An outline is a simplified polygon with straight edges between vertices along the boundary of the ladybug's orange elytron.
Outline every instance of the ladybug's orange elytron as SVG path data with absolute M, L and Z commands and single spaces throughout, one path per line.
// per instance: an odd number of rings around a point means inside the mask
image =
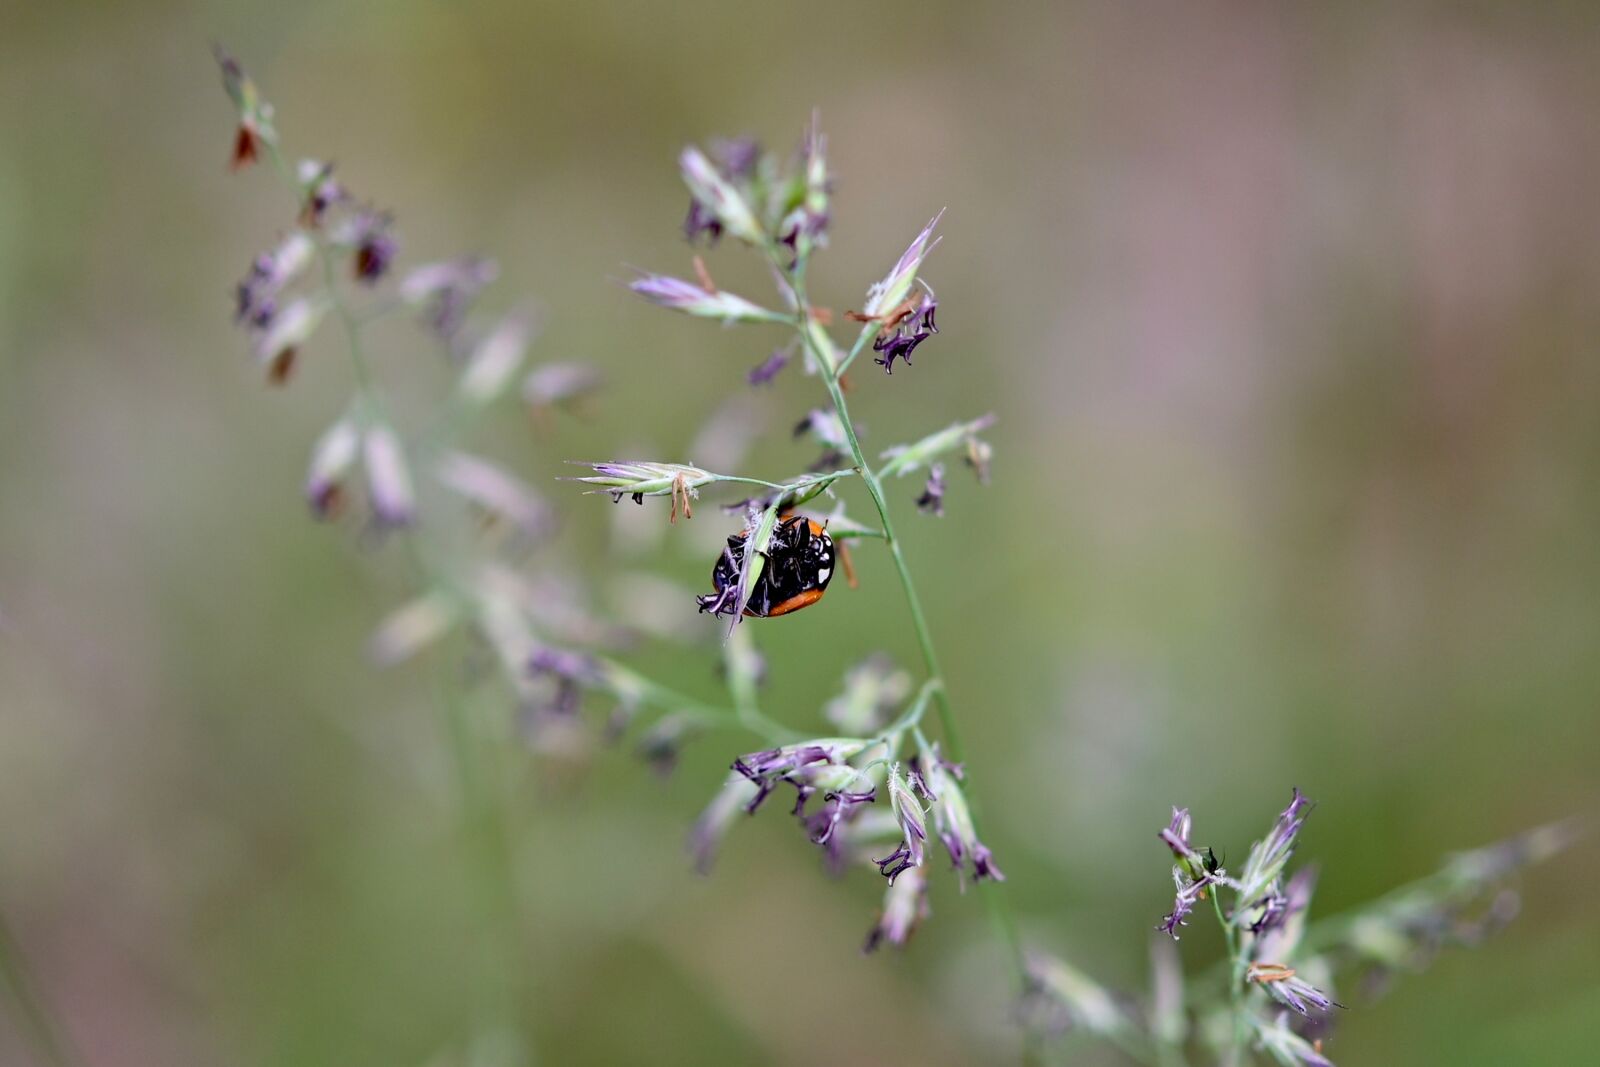
M 774 529 L 765 553 L 766 563 L 752 590 L 743 612 L 745 617 L 775 617 L 794 612 L 821 600 L 835 569 L 835 553 L 832 538 L 821 524 L 800 515 L 780 520 Z M 738 579 L 743 566 L 746 531 L 728 537 L 727 546 L 713 568 L 712 581 L 715 592 L 697 598 L 700 610 L 717 615 L 731 614 L 737 609 Z

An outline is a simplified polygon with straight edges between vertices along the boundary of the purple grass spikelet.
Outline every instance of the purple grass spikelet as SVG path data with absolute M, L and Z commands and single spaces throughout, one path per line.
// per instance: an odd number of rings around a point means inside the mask
M 941 210 L 913 240 L 885 277 L 870 287 L 861 315 L 869 321 L 882 321 L 902 305 L 910 292 L 925 258 L 940 241 L 932 235 L 943 215 Z
M 694 282 L 665 275 L 646 274 L 629 283 L 630 290 L 659 306 L 695 316 L 720 320 L 723 324 L 746 323 L 785 323 L 789 321 L 786 315 L 766 309 L 733 293 L 708 289 Z
M 679 160 L 682 177 L 690 192 L 692 203 L 690 217 L 685 224 L 686 235 L 692 240 L 702 232 L 713 238 L 725 232 L 738 239 L 754 245 L 762 245 L 766 235 L 750 203 L 731 177 L 718 168 L 699 148 L 687 147 L 681 154 Z
M 975 884 L 984 880 L 1005 881 L 1005 876 L 994 861 L 990 849 L 978 838 L 968 803 L 956 775 L 951 772 L 952 765 L 941 758 L 936 746 L 922 751 L 913 763 L 913 770 L 930 802 L 937 836 L 946 849 L 964 892 L 969 871 Z
M 919 924 L 932 913 L 928 902 L 927 879 L 924 869 L 913 867 L 905 871 L 885 889 L 882 912 L 868 934 L 862 948 L 863 954 L 870 954 L 885 944 L 900 947 L 905 945 Z
M 454 336 L 465 320 L 468 309 L 481 291 L 498 277 L 499 268 L 495 260 L 474 256 L 469 256 L 451 260 L 425 264 L 412 270 L 401 280 L 398 291 L 403 302 L 421 309 L 424 319 L 438 336 L 449 339 Z
M 319 519 L 328 519 L 338 514 L 342 507 L 345 495 L 344 479 L 355 462 L 361 447 L 361 431 L 353 416 L 347 415 L 337 421 L 324 432 L 314 446 L 306 480 L 305 495 L 314 516 Z
M 374 517 L 380 525 L 388 527 L 407 526 L 416 519 L 416 506 L 412 480 L 399 439 L 392 429 L 382 423 L 367 427 L 363 440 L 363 453 L 369 498 Z
M 1240 905 L 1235 911 L 1232 921 L 1243 926 L 1253 926 L 1262 922 L 1263 914 L 1274 906 L 1274 899 L 1280 895 L 1277 888 L 1294 846 L 1297 835 L 1312 804 L 1298 789 L 1294 789 L 1290 804 L 1278 817 L 1267 836 L 1253 845 L 1239 876 L 1237 894 Z
M 300 160 L 297 171 L 301 187 L 303 204 L 300 219 L 302 225 L 311 228 L 321 227 L 330 209 L 348 199 L 347 192 L 334 176 L 334 167 L 333 163 L 309 159 Z
M 1325 1013 L 1335 1007 L 1344 1007 L 1298 976 L 1294 969 L 1280 964 L 1255 962 L 1250 964 L 1246 972 L 1246 980 L 1261 986 L 1273 998 L 1302 1016 L 1309 1016 L 1313 1010 Z
M 386 213 L 366 211 L 359 214 L 351 223 L 347 242 L 353 250 L 352 273 L 356 280 L 368 286 L 375 285 L 388 274 L 400 249 L 392 229 L 392 217 Z
M 751 386 L 769 385 L 789 363 L 792 358 L 792 350 L 781 348 L 773 351 L 767 358 L 747 372 L 746 379 Z
M 749 810 L 760 787 L 741 772 L 734 771 L 727 776 L 718 792 L 696 821 L 689 835 L 688 845 L 696 870 L 702 874 L 709 873 L 721 844 L 739 815 Z
M 911 868 L 923 866 L 924 858 L 924 847 L 927 837 L 925 814 L 908 781 L 901 773 L 898 764 L 890 767 L 888 774 L 888 791 L 891 807 L 901 831 L 901 838 L 889 856 L 874 860 L 880 871 L 892 885 L 899 874 Z

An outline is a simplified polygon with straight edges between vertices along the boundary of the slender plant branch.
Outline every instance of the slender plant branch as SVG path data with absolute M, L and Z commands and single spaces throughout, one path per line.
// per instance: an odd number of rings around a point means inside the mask
M 865 324 L 844 359 L 836 367 L 834 353 L 823 349 L 812 332 L 813 311 L 806 291 L 804 259 L 791 270 L 784 266 L 781 250 L 769 243 L 766 254 L 791 295 L 801 342 L 810 350 L 845 433 L 854 465 L 878 513 L 882 537 L 894 562 L 929 679 L 934 684 L 932 693 L 947 754 L 957 764 L 965 758 L 943 671 L 915 583 L 897 536 L 880 479 L 863 451 L 840 382 L 841 369 L 851 364 L 877 330 L 876 323 Z M 997 932 L 1012 961 L 1019 986 L 1027 986 L 1027 966 L 1016 921 L 1007 900 L 988 881 L 979 880 L 979 890 Z M 981 834 L 977 801 L 970 799 L 975 832 Z
M 1217 919 L 1223 931 L 1226 943 L 1230 971 L 1228 988 L 1233 1023 L 1228 1062 L 1231 1066 L 1239 1064 L 1243 1049 L 1245 1018 L 1243 978 L 1243 958 L 1237 933 L 1224 914 L 1220 899 L 1220 886 L 1212 885 L 1209 892 Z

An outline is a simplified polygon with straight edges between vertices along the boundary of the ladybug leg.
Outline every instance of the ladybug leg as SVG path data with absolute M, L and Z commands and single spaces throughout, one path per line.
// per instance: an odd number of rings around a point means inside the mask
M 726 586 L 716 593 L 701 595 L 696 598 L 700 613 L 710 613 L 714 615 L 731 614 L 735 607 L 733 601 L 736 597 L 736 590 L 734 586 Z
M 738 576 L 742 554 L 735 551 L 742 543 L 739 539 L 730 537 L 729 542 L 713 572 L 713 584 L 717 587 L 714 593 L 698 596 L 697 603 L 702 613 L 709 612 L 717 615 L 730 613 L 733 609 L 729 601 L 737 596 L 737 581 L 729 582 L 726 575 Z

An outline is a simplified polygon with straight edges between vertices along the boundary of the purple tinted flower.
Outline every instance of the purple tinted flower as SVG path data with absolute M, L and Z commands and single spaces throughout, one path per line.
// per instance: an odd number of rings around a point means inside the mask
M 901 776 L 898 767 L 892 767 L 889 772 L 888 789 L 892 808 L 901 832 L 901 839 L 889 856 L 874 860 L 882 874 L 893 884 L 897 876 L 910 868 L 922 866 L 924 856 L 924 844 L 927 838 L 924 812 L 906 779 Z
M 254 88 L 249 85 L 249 80 L 241 65 L 235 57 L 219 44 L 213 44 L 213 52 L 222 74 L 225 90 L 236 105 L 242 110 L 247 107 L 247 91 Z
M 724 175 L 734 181 L 747 181 L 754 178 L 760 161 L 762 152 L 760 143 L 752 137 L 746 135 L 730 138 L 720 138 L 711 142 L 710 149 Z
M 386 526 L 405 526 L 415 519 L 415 499 L 410 475 L 399 440 L 385 425 L 369 427 L 364 437 L 364 458 L 370 502 L 377 522 Z
M 236 286 L 235 320 L 258 332 L 267 330 L 276 318 L 278 307 L 277 298 L 285 286 L 309 264 L 314 249 L 309 237 L 297 231 L 286 238 L 274 249 L 256 256 L 243 279 Z
M 914 239 L 888 274 L 870 287 L 862 313 L 867 321 L 879 321 L 888 326 L 898 325 L 894 311 L 903 305 L 911 291 L 922 262 L 938 242 L 932 235 L 943 214 L 941 210 Z
M 1156 929 L 1171 936 L 1175 940 L 1180 939 L 1176 928 L 1187 924 L 1186 919 L 1192 912 L 1197 902 L 1205 898 L 1205 890 L 1217 880 L 1213 875 L 1208 874 L 1191 881 L 1184 873 L 1181 867 L 1175 865 L 1173 869 L 1174 881 L 1177 887 L 1177 891 L 1172 912 L 1165 917 Z
M 1309 1017 L 1312 1009 L 1325 1013 L 1332 1007 L 1343 1007 L 1311 984 L 1297 977 L 1294 969 L 1279 964 L 1263 963 L 1251 963 L 1247 972 L 1247 980 L 1261 985 L 1269 995 L 1302 1016 Z
M 730 773 L 716 796 L 697 820 L 689 836 L 688 845 L 698 871 L 703 874 L 709 871 L 721 842 L 741 811 L 747 811 L 757 788 L 741 773 Z
M 930 468 L 924 491 L 915 502 L 919 510 L 940 517 L 944 515 L 944 500 L 945 488 L 943 463 L 934 463 Z
M 904 317 L 897 322 L 893 318 L 885 324 L 885 329 L 893 327 L 893 333 L 879 336 L 874 342 L 874 350 L 883 354 L 875 358 L 875 362 L 885 367 L 886 373 L 892 373 L 893 363 L 896 358 L 900 358 L 908 366 L 912 365 L 910 357 L 916 347 L 933 335 L 939 332 L 935 323 L 936 302 L 931 295 L 924 294 L 920 305 L 899 314 Z
M 972 853 L 975 880 L 981 880 L 987 878 L 997 881 L 1006 881 L 1005 876 L 993 861 L 991 851 L 985 846 L 979 843 L 974 846 Z
M 874 358 L 874 362 L 884 367 L 887 373 L 892 374 L 894 360 L 899 357 L 907 366 L 911 365 L 911 355 L 917 346 L 929 336 L 925 333 L 918 332 L 909 335 L 897 330 L 893 335 L 887 338 L 881 337 L 874 342 L 873 349 L 883 354 Z
M 741 322 L 767 322 L 786 323 L 790 321 L 787 316 L 768 310 L 732 293 L 708 289 L 699 284 L 671 276 L 647 274 L 630 283 L 628 288 L 659 306 L 700 317 L 719 319 L 726 324 Z
M 554 692 L 548 703 L 539 710 L 543 713 L 569 716 L 579 709 L 583 687 L 598 685 L 604 681 L 604 674 L 596 660 L 584 653 L 550 647 L 540 647 L 530 654 L 527 665 L 530 675 L 554 679 Z
M 325 431 L 314 447 L 306 481 L 305 494 L 314 515 L 319 519 L 326 519 L 337 513 L 343 500 L 343 479 L 355 461 L 361 446 L 361 432 L 354 420 L 347 416 L 339 420 Z
M 498 266 L 493 260 L 477 257 L 466 257 L 455 260 L 426 264 L 411 271 L 400 283 L 399 294 L 406 303 L 423 307 L 426 317 L 434 331 L 442 337 L 448 338 L 454 335 L 464 320 L 467 310 L 480 291 L 498 276 Z
M 769 384 L 785 368 L 792 358 L 790 352 L 784 349 L 779 349 L 774 351 L 763 361 L 747 373 L 747 380 L 750 385 L 757 386 Z
M 658 720 L 640 739 L 636 746 L 636 753 L 659 775 L 666 777 L 676 768 L 684 746 L 697 732 L 697 728 L 691 720 L 679 715 L 668 715 Z M 624 715 L 631 716 L 620 707 L 614 718 Z
M 753 815 L 780 784 L 794 787 L 795 799 L 791 810 L 813 843 L 821 846 L 833 870 L 841 869 L 847 852 L 842 829 L 856 822 L 862 811 L 876 801 L 876 789 L 862 772 L 849 765 L 848 760 L 862 749 L 866 742 L 833 740 L 798 744 L 746 754 L 732 763 L 733 776 L 753 787 L 741 793 L 743 811 Z M 807 812 L 811 798 L 820 793 L 824 799 L 817 811 Z
M 1162 840 L 1167 843 L 1177 858 L 1186 861 L 1198 861 L 1198 855 L 1188 841 L 1192 823 L 1189 810 L 1174 807 L 1168 827 L 1161 831 L 1159 835 Z
M 398 251 L 398 243 L 390 232 L 391 218 L 386 214 L 365 213 L 357 220 L 354 256 L 352 268 L 355 278 L 364 284 L 373 285 L 387 274 Z
M 752 781 L 758 781 L 763 777 L 782 773 L 816 762 L 831 762 L 831 752 L 821 745 L 808 744 L 767 750 L 749 754 L 736 759 L 732 765 L 733 769 Z
M 877 791 L 867 776 L 847 763 L 814 763 L 787 774 L 782 780 L 796 788 L 796 799 L 791 813 L 798 819 L 809 840 L 822 849 L 827 869 L 835 875 L 842 873 L 848 861 L 852 835 L 846 831 L 862 826 L 864 812 L 876 802 Z M 823 796 L 822 804 L 813 813 L 807 810 L 810 798 L 820 792 Z M 854 788 L 859 784 L 865 784 L 866 788 Z
M 1260 923 L 1261 929 L 1254 930 L 1258 935 L 1254 953 L 1260 959 L 1291 959 L 1304 929 L 1306 917 L 1317 881 L 1317 868 L 1312 866 L 1300 869 L 1291 877 L 1282 893 L 1275 898 L 1279 903 L 1276 914 L 1270 923 Z
M 683 226 L 686 240 L 693 244 L 702 235 L 706 236 L 708 245 L 714 245 L 721 236 L 723 231 L 722 224 L 713 213 L 696 199 L 691 197 L 690 203 Z
M 552 647 L 542 647 L 533 652 L 528 659 L 528 670 L 537 675 L 553 675 L 586 685 L 599 684 L 605 677 L 597 660 L 586 653 Z
M 848 447 L 848 436 L 837 412 L 825 409 L 813 409 L 793 427 L 792 436 L 797 438 L 809 434 L 824 448 L 824 459 L 839 455 Z
M 1178 940 L 1177 927 L 1184 925 L 1198 901 L 1205 899 L 1206 889 L 1224 880 L 1224 874 L 1209 850 L 1196 848 L 1190 841 L 1192 822 L 1188 808 L 1173 807 L 1169 824 L 1158 835 L 1177 859 L 1171 872 L 1177 889 L 1173 909 L 1156 928 Z
M 1193 881 L 1213 872 L 1215 865 L 1209 858 L 1209 850 L 1197 849 L 1189 840 L 1192 823 L 1189 810 L 1174 807 L 1169 825 L 1158 834 L 1173 853 L 1182 871 Z
M 688 147 L 680 155 L 680 170 L 691 197 L 691 211 L 684 228 L 691 240 L 703 231 L 717 236 L 725 230 L 740 240 L 759 245 L 766 239 L 742 183 L 734 180 L 697 148 Z
M 1288 897 L 1280 892 L 1275 884 L 1272 890 L 1257 903 L 1257 907 L 1248 927 L 1251 933 L 1259 935 L 1280 925 L 1287 918 L 1289 906 Z
M 628 284 L 631 290 L 660 305 L 676 308 L 705 299 L 709 294 L 706 289 L 692 282 L 670 276 L 656 275 L 647 275 Z
M 543 363 L 530 370 L 523 380 L 522 397 L 532 408 L 539 409 L 572 404 L 600 387 L 603 378 L 598 370 L 583 363 Z
M 813 843 L 821 845 L 830 844 L 840 824 L 850 816 L 858 805 L 873 804 L 876 799 L 876 786 L 862 791 L 839 790 L 826 792 L 824 802 L 819 811 L 809 816 L 803 816 L 803 803 L 800 812 L 802 820 Z M 808 794 L 802 794 L 802 801 Z
M 511 314 L 504 317 L 471 346 L 458 382 L 458 390 L 461 398 L 474 404 L 489 404 L 502 395 L 520 368 L 535 332 L 535 324 L 528 318 L 519 314 Z
M 1237 896 L 1243 906 L 1236 921 L 1241 921 L 1245 910 L 1264 903 L 1269 894 L 1273 893 L 1292 852 L 1295 840 L 1311 803 L 1298 789 L 1294 789 L 1291 803 L 1278 817 L 1268 835 L 1253 845 L 1240 876 Z
M 759 143 L 748 136 L 712 141 L 710 154 L 715 160 L 715 171 L 723 180 L 733 182 L 746 182 L 754 177 L 760 160 L 761 150 Z M 690 203 L 683 227 L 686 239 L 692 244 L 702 235 L 707 236 L 707 244 L 715 244 L 723 232 L 723 226 L 715 211 L 692 193 Z
M 252 328 L 263 329 L 270 324 L 275 308 L 273 297 L 276 287 L 265 284 L 271 276 L 273 264 L 271 254 L 263 253 L 254 259 L 245 277 L 236 287 L 235 323 L 247 323 Z
M 833 763 L 834 753 L 822 745 L 808 744 L 766 750 L 743 756 L 733 762 L 732 769 L 756 785 L 758 790 L 745 809 L 752 815 L 781 781 L 789 780 L 801 792 L 801 802 L 808 795 L 806 783 L 791 778 L 791 773 L 814 763 Z
M 906 870 L 919 866 L 921 858 L 920 848 L 913 849 L 911 839 L 899 841 L 893 852 L 888 856 L 874 861 L 879 868 L 880 873 L 886 877 L 890 885 L 894 884 L 895 879 Z
M 921 868 L 911 868 L 891 884 L 885 892 L 884 905 L 878 920 L 868 934 L 862 949 L 863 953 L 871 953 L 884 944 L 902 946 L 907 942 L 919 922 L 927 918 L 930 912 L 927 896 L 927 883 L 925 874 Z
M 323 163 L 313 160 L 302 160 L 299 167 L 299 174 L 303 198 L 301 224 L 308 227 L 316 227 L 321 225 L 331 207 L 346 200 L 348 196 L 341 184 L 333 177 L 333 163 Z
M 284 384 L 292 372 L 300 347 L 311 337 L 327 310 L 327 302 L 302 297 L 291 301 L 273 314 L 268 324 L 262 329 L 254 331 L 253 348 L 258 363 L 266 368 L 269 382 L 279 385 Z
M 938 836 L 950 857 L 964 891 L 969 867 L 974 882 L 989 879 L 1004 882 L 1005 876 L 994 861 L 991 851 L 978 839 L 970 811 L 958 781 L 960 767 L 943 759 L 935 746 L 920 755 L 913 763 L 912 778 L 930 803 Z
M 245 284 L 241 283 L 238 288 L 237 297 L 236 321 L 245 324 L 252 330 L 263 331 L 270 327 L 277 314 L 277 302 L 272 296 L 251 292 Z
M 486 521 L 505 520 L 529 537 L 539 537 L 552 530 L 555 522 L 551 507 L 520 479 L 496 465 L 478 457 L 459 452 L 450 452 L 442 457 L 434 470 L 441 484 L 454 491 L 479 509 Z
M 832 181 L 827 168 L 825 139 L 821 134 L 815 119 L 806 134 L 801 150 L 800 173 L 792 180 L 800 199 L 778 224 L 778 242 L 787 247 L 791 253 L 789 266 L 792 270 L 815 249 L 826 246 L 829 223 Z
M 824 245 L 830 218 L 826 213 L 815 213 L 801 206 L 784 219 L 777 241 L 789 249 L 791 254 L 789 268 L 793 269 L 797 263 L 803 246 Z

